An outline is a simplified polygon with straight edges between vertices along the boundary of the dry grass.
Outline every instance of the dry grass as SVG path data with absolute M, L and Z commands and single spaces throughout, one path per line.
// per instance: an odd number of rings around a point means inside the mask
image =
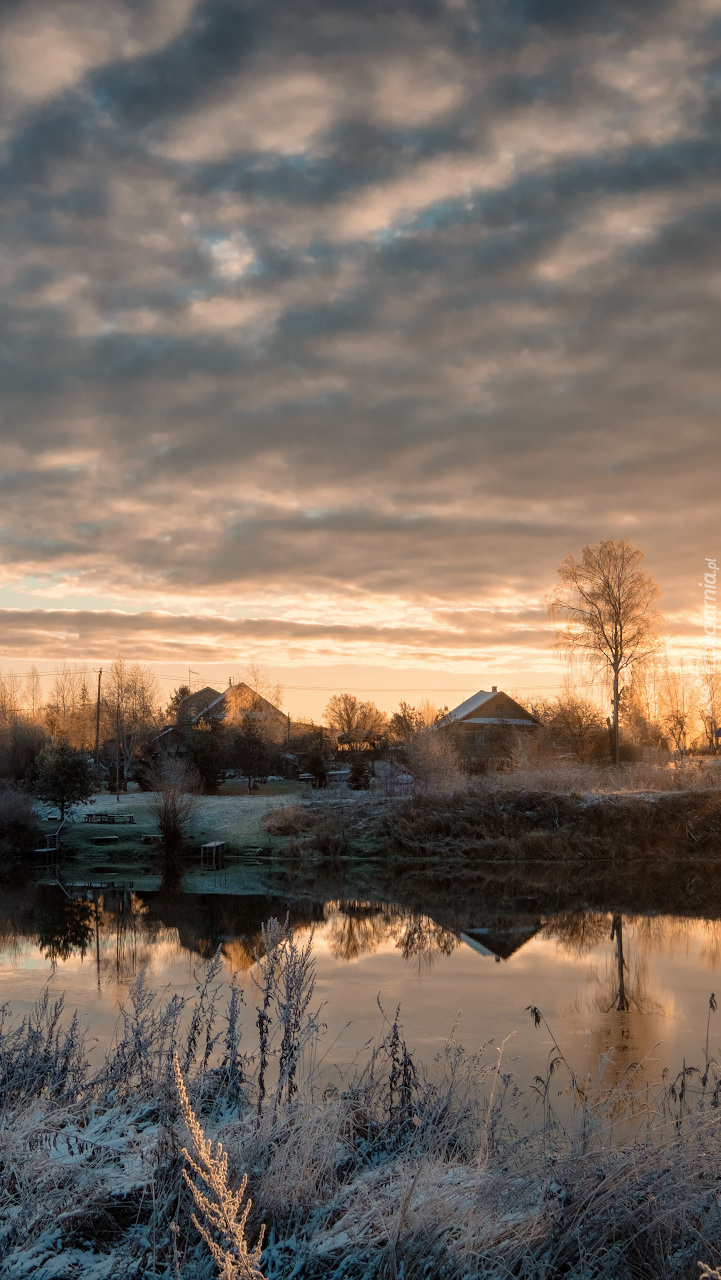
M 173 1062 L 176 1088 L 181 1112 L 191 1140 L 193 1156 L 184 1147 L 182 1152 L 197 1181 L 183 1169 L 184 1181 L 191 1192 L 196 1209 L 203 1215 L 202 1223 L 193 1212 L 191 1220 L 206 1244 L 218 1268 L 220 1280 L 263 1280 L 259 1267 L 264 1231 L 262 1226 L 257 1243 L 251 1251 L 248 1247 L 245 1231 L 253 1201 L 246 1198 L 247 1174 L 243 1174 L 238 1191 L 233 1191 L 229 1184 L 228 1155 L 219 1141 L 214 1152 L 212 1142 L 206 1139 L 190 1103 L 178 1060 L 174 1053 Z M 204 1184 L 205 1192 L 197 1182 Z
M 561 794 L 602 795 L 627 795 L 689 790 L 718 790 L 721 785 L 721 770 L 712 759 L 698 759 L 658 764 L 642 762 L 623 764 L 613 767 L 562 761 L 527 763 L 506 773 L 486 775 L 483 783 L 489 790 L 520 791 L 542 791 Z
M 261 829 L 273 836 L 296 836 L 308 828 L 312 820 L 309 805 L 293 804 L 289 803 L 265 814 L 261 821 Z

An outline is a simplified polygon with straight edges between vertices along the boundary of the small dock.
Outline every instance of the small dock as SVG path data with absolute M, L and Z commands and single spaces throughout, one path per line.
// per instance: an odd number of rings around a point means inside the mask
M 224 840 L 216 840 L 202 844 L 200 849 L 201 861 L 201 869 L 210 868 L 215 869 L 221 867 L 225 867 L 227 848 L 227 842 Z

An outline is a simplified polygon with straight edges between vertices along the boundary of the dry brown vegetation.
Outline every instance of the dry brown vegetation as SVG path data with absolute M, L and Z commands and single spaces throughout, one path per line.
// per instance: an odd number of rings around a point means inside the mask
M 593 903 L 612 910 L 616 905 L 641 910 L 721 910 L 721 792 L 716 788 L 654 792 L 579 793 L 522 788 L 520 775 L 500 775 L 494 782 L 467 786 L 452 795 L 425 795 L 402 800 L 364 796 L 360 803 L 325 796 L 281 816 L 281 825 L 291 838 L 285 848 L 289 863 L 311 888 L 319 886 L 325 869 L 372 884 L 378 892 L 410 905 L 441 903 L 450 910 L 467 897 L 515 907 L 530 904 L 536 909 L 573 909 Z

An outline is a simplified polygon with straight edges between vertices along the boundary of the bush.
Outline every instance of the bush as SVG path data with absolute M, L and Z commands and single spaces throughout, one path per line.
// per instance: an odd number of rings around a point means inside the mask
M 0 851 L 4 854 L 16 854 L 34 848 L 38 826 L 37 815 L 30 796 L 18 788 L 11 785 L 0 786 Z
M 535 754 L 559 753 L 572 757 L 583 763 L 607 763 L 610 757 L 609 732 L 599 708 L 588 700 L 572 694 L 564 694 L 545 705 L 541 713 L 541 729 L 534 741 Z
M 299 805 L 288 804 L 272 810 L 265 815 L 261 823 L 262 828 L 270 835 L 283 836 L 294 836 L 307 829 L 311 824 L 311 818 L 308 810 Z
M 197 810 L 197 795 L 203 788 L 198 772 L 183 760 L 168 758 L 159 768 L 154 779 L 154 794 L 149 808 L 158 823 L 166 856 L 170 857 L 178 853 L 184 842 L 188 827 Z
M 429 728 L 412 735 L 406 746 L 406 758 L 409 770 L 414 780 L 414 789 L 421 794 L 446 794 L 462 788 L 465 779 L 461 767 L 458 754 L 449 734 L 440 729 Z

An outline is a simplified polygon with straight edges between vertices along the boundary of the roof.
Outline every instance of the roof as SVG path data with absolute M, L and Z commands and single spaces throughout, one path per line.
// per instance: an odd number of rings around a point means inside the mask
M 228 686 L 222 693 L 209 686 L 184 698 L 179 705 L 178 723 L 182 722 L 194 724 L 213 711 L 213 719 L 236 721 L 247 711 L 254 712 L 265 718 L 286 724 L 287 718 L 285 714 L 244 682 Z
M 497 696 L 496 692 L 488 692 L 481 690 L 472 696 L 448 713 L 448 720 L 454 720 L 461 719 L 485 704 L 489 700 Z
M 530 713 L 507 694 L 495 689 L 489 692 L 482 690 L 473 695 L 447 714 L 446 723 L 464 720 L 471 723 L 519 724 L 532 725 L 537 721 Z M 476 718 L 473 714 L 484 708 L 484 713 Z M 497 709 L 491 705 L 495 702 L 499 703 Z
M 194 720 L 200 715 L 216 700 L 222 696 L 217 689 L 207 686 L 202 689 L 188 695 L 180 701 L 178 708 L 178 719 L 189 720 Z
M 530 941 L 538 933 L 541 926 L 540 923 L 526 926 L 517 926 L 507 929 L 474 928 L 462 932 L 460 936 L 464 942 L 482 955 L 489 956 L 493 955 L 498 960 L 507 960 Z

